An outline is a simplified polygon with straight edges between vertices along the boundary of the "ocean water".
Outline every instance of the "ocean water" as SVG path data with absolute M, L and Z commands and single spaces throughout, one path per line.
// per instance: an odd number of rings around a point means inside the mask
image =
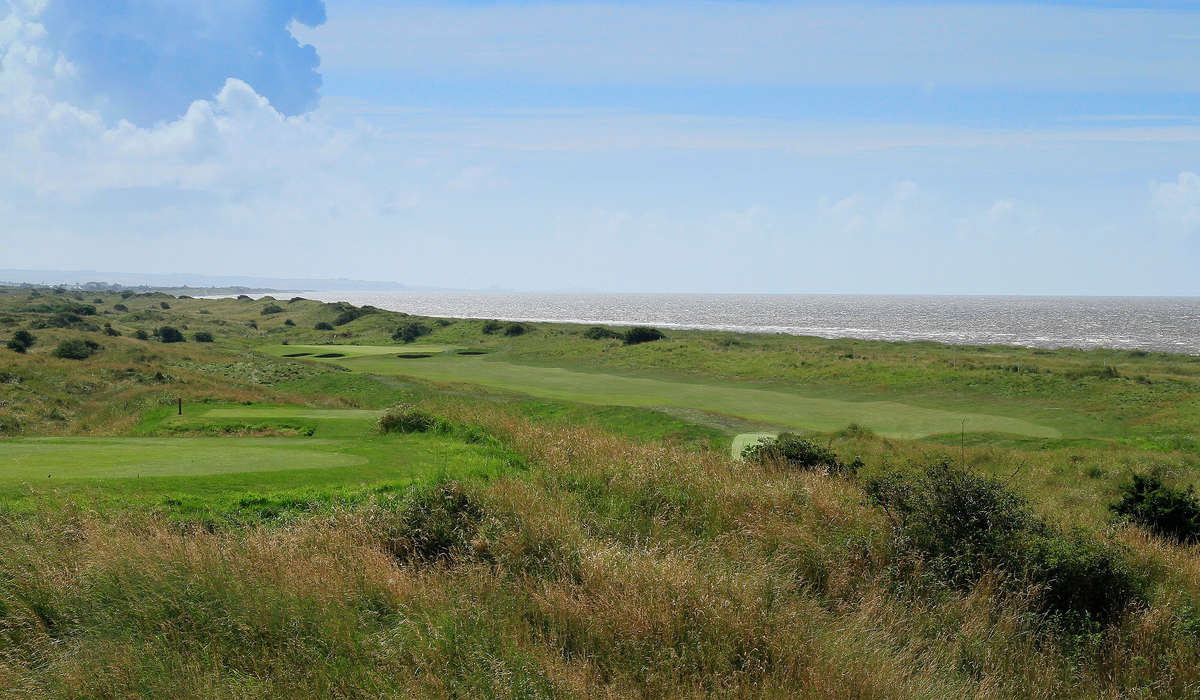
M 661 327 L 891 340 L 925 340 L 954 344 L 1004 344 L 1050 348 L 1064 347 L 1156 350 L 1200 355 L 1200 297 L 1097 297 L 676 294 L 605 294 L 466 292 L 300 292 L 303 297 L 325 301 L 343 301 L 421 315 L 527 321 L 552 321 L 616 325 L 646 324 Z

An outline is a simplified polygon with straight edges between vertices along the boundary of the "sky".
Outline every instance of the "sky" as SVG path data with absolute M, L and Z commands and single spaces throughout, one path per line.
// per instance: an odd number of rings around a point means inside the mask
M 639 292 L 1200 295 L 1200 11 L 1196 2 L 727 2 L 274 0 L 0 0 L 0 268 L 128 271 L 382 280 L 445 288 Z

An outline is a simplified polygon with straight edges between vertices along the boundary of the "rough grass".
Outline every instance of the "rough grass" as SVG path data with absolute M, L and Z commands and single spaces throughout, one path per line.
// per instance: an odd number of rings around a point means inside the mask
M 853 483 L 812 474 L 790 475 L 667 444 L 634 442 L 593 429 L 538 425 L 493 405 L 443 401 L 430 406 L 458 423 L 477 425 L 522 451 L 532 471 L 461 486 L 483 520 L 467 549 L 450 561 L 396 557 L 385 526 L 413 512 L 407 492 L 279 527 L 208 531 L 171 526 L 149 515 L 108 520 L 80 512 L 7 519 L 0 530 L 0 634 L 0 683 L 20 694 L 61 696 L 164 695 L 191 697 L 263 695 L 609 696 L 782 695 L 817 697 L 1055 697 L 1187 694 L 1197 688 L 1196 618 L 1189 597 L 1200 588 L 1196 549 L 1170 545 L 1129 528 L 1116 531 L 1160 581 L 1152 603 L 1095 637 L 1063 638 L 1042 628 L 1020 595 L 1001 595 L 987 578 L 967 591 L 930 591 L 892 574 L 886 524 Z

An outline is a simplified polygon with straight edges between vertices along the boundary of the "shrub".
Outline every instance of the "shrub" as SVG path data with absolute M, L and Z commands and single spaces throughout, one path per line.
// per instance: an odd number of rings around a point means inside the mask
M 250 301 L 251 297 L 247 295 L 243 294 L 239 294 L 236 298 L 237 300 L 242 301 Z
M 304 300 L 304 298 L 302 297 L 297 296 L 292 298 L 288 301 L 289 304 Z
M 249 320 L 244 324 L 248 327 L 254 329 L 258 329 L 259 327 L 256 321 L 252 319 L 253 320 Z
M 1185 490 L 1173 487 L 1163 482 L 1159 474 L 1134 474 L 1131 481 L 1123 485 L 1121 499 L 1110 505 L 1110 509 L 1116 513 L 1144 526 L 1159 535 L 1183 542 L 1195 542 L 1200 539 L 1200 501 L 1191 488 Z
M 19 353 L 24 353 L 35 344 L 36 338 L 30 332 L 23 330 L 18 330 L 6 344 L 8 348 Z
M 784 432 L 774 438 L 763 438 L 757 444 L 748 445 L 742 452 L 742 458 L 764 464 L 780 463 L 790 467 L 804 470 L 821 471 L 831 474 L 846 473 L 855 473 L 862 464 L 858 458 L 849 463 L 842 463 L 833 451 L 790 432 Z
M 176 328 L 168 326 L 164 326 L 156 329 L 155 334 L 161 342 L 166 343 L 187 342 L 180 330 Z
M 46 320 L 45 327 L 66 328 L 82 323 L 83 319 L 75 313 L 64 311 L 55 314 Z
M 164 310 L 169 310 L 171 307 L 167 302 L 163 301 L 164 302 L 160 302 L 160 308 Z
M 504 325 L 500 322 L 495 320 L 489 320 L 484 323 L 481 329 L 484 334 L 493 334 L 502 329 Z
M 116 303 L 112 308 L 116 311 L 123 312 L 128 312 L 129 308 L 125 305 L 120 303 Z
M 358 308 L 346 303 L 340 303 L 334 306 L 342 311 L 333 321 L 333 326 L 339 326 L 347 324 L 359 318 L 375 311 L 375 307 L 366 306 Z
M 103 330 L 106 335 L 112 337 L 117 337 L 121 336 L 121 333 L 112 327 L 111 323 L 105 323 Z
M 380 433 L 403 433 L 426 432 L 433 430 L 440 432 L 447 432 L 450 427 L 448 421 L 410 404 L 401 404 L 392 408 L 379 418 L 377 426 Z
M 134 334 L 134 337 L 139 340 L 148 340 L 150 336 L 148 335 L 146 331 L 142 329 L 137 329 Z
M 504 328 L 504 336 L 518 336 L 524 334 L 526 331 L 526 327 L 519 323 L 510 323 Z
M 425 335 L 431 334 L 431 329 L 427 326 L 418 322 L 410 321 L 399 327 L 392 336 L 392 340 L 410 343 Z
M 101 347 L 96 342 L 79 339 L 70 339 L 61 341 L 52 353 L 56 357 L 66 359 L 73 359 L 80 360 L 88 358 Z
M 269 304 L 261 310 L 261 315 L 269 315 L 281 313 L 285 310 L 276 304 Z
M 389 548 L 395 556 L 405 561 L 416 560 L 429 562 L 440 561 L 451 562 L 469 554 L 485 520 L 486 512 L 482 505 L 469 495 L 458 482 L 450 481 L 412 489 L 400 513 L 395 535 L 390 538 Z
M 1132 603 L 1144 597 L 1144 580 L 1134 569 L 1122 549 L 1099 541 L 1081 531 L 1059 532 L 1037 517 L 1023 498 L 996 479 L 979 476 L 940 461 L 916 475 L 889 474 L 870 481 L 865 488 L 872 501 L 883 508 L 894 525 L 896 549 L 922 556 L 927 570 L 954 587 L 969 588 L 988 572 L 1002 572 L 1002 585 L 1011 591 L 1036 590 L 1039 607 L 1055 619 L 1076 628 L 1110 623 Z
M 294 321 L 290 319 L 285 319 L 284 324 L 284 325 L 289 327 L 293 327 L 296 325 Z
M 632 345 L 647 342 L 651 342 L 663 339 L 665 336 L 662 332 L 655 328 L 642 326 L 635 326 L 626 331 L 624 335 L 624 341 L 626 345 Z
M 131 291 L 123 291 L 120 295 L 122 299 L 126 300 L 130 298 L 136 294 Z
M 610 329 L 598 326 L 594 326 L 587 329 L 583 334 L 585 338 L 596 340 L 623 338 L 622 334 Z
M 104 300 L 101 298 L 94 298 L 93 300 L 93 304 L 103 304 Z
M 315 330 L 331 331 L 334 330 L 333 326 L 327 322 L 318 322 L 314 327 Z
M 211 332 L 201 331 L 195 333 L 193 337 L 194 337 L 195 342 L 202 343 L 210 343 L 214 342 L 214 338 Z

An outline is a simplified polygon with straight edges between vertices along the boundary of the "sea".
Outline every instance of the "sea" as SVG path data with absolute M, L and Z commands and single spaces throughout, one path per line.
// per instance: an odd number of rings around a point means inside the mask
M 302 297 L 324 301 L 342 301 L 419 315 L 525 321 L 547 321 L 611 325 L 651 325 L 662 328 L 699 329 L 901 341 L 925 340 L 949 344 L 999 344 L 1047 348 L 1059 347 L 1133 349 L 1200 355 L 1200 297 L 963 296 L 876 295 L 518 293 L 513 292 L 297 292 Z

